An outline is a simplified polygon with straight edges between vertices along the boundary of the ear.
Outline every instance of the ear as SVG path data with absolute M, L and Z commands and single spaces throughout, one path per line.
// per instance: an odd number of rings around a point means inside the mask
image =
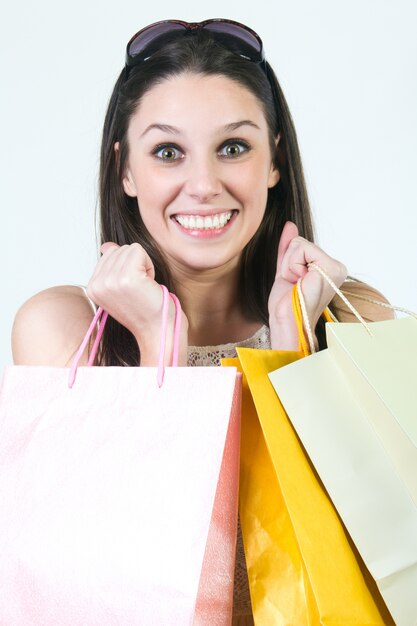
M 280 173 L 275 163 L 276 159 L 275 160 L 275 154 L 274 157 L 271 163 L 271 165 L 268 180 L 268 188 L 272 188 L 273 187 L 279 182 L 280 178 Z M 281 134 L 279 133 L 276 138 L 275 141 L 275 153 L 276 151 L 281 138 Z
M 135 185 L 129 168 L 127 168 L 123 174 L 122 181 L 124 191 L 128 196 L 133 197 L 137 196 L 136 186 Z M 120 144 L 121 143 L 117 142 L 114 145 L 114 149 L 117 162 L 120 157 Z

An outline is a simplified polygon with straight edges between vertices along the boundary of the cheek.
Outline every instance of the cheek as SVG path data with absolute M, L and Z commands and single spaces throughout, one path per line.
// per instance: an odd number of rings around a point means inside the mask
M 152 171 L 147 170 L 146 174 L 142 175 L 137 183 L 138 193 L 138 202 L 140 207 L 145 211 L 150 211 L 160 213 L 163 208 L 169 204 L 170 200 L 175 194 L 175 190 L 176 186 L 171 178 L 161 174 L 161 172 L 156 170 Z
M 236 184 L 236 189 L 240 189 L 240 194 L 245 196 L 247 200 L 251 199 L 258 209 L 264 209 L 268 193 L 268 188 L 269 170 L 266 169 L 264 159 L 258 163 L 254 164 L 242 171 Z

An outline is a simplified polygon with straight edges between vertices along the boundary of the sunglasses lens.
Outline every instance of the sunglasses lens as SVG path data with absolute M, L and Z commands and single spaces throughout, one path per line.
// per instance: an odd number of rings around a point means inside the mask
M 253 61 L 258 62 L 263 61 L 263 54 L 262 45 L 259 39 L 248 30 L 238 25 L 231 23 L 218 21 L 220 22 L 209 22 L 204 25 L 204 29 L 213 33 L 219 41 L 224 43 L 227 47 L 235 50 L 239 54 Z
M 184 31 L 184 26 L 178 23 L 172 22 L 164 22 L 162 23 L 156 24 L 138 33 L 132 38 L 127 47 L 127 52 L 130 57 L 135 57 L 146 51 L 146 56 L 149 56 L 156 47 L 161 47 L 165 43 L 165 39 L 169 40 L 170 36 Z
M 187 30 L 191 31 L 195 29 L 202 28 L 209 31 L 217 41 L 233 52 L 251 61 L 259 63 L 264 60 L 262 44 L 260 40 L 255 34 L 245 27 L 236 23 L 219 20 L 210 20 L 200 23 L 188 23 L 174 20 L 156 23 L 138 32 L 129 42 L 127 48 L 126 62 L 127 66 L 134 65 L 149 58 L 159 49 L 174 39 L 180 34 Z

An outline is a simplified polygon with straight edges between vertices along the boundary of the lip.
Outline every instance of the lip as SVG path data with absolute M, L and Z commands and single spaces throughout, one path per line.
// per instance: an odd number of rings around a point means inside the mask
M 208 209 L 201 208 L 189 210 L 178 211 L 170 217 L 175 219 L 176 216 L 185 216 L 189 217 L 193 216 L 195 217 L 199 216 L 204 217 L 212 217 L 216 215 L 219 215 L 223 213 L 232 212 L 237 212 L 237 209 L 233 208 L 227 208 L 221 207 L 217 208 L 206 208 Z
M 180 231 L 181 232 L 195 239 L 212 239 L 223 235 L 231 228 L 236 218 L 238 211 L 234 209 L 224 210 L 226 209 L 218 210 L 212 210 L 188 212 L 186 211 L 172 215 L 171 220 Z M 183 227 L 176 219 L 176 215 L 191 217 L 191 216 L 210 217 L 228 212 L 229 210 L 233 213 L 227 224 L 219 228 L 203 229 L 192 229 Z

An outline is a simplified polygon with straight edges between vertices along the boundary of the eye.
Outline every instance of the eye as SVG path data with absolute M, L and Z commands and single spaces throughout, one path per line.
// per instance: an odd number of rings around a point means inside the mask
M 157 146 L 156 146 L 152 152 L 154 156 L 166 162 L 173 162 L 183 157 L 183 153 L 179 147 L 175 145 L 171 144 L 162 144 Z
M 232 139 L 233 140 L 229 140 L 222 145 L 219 151 L 220 156 L 233 159 L 240 156 L 251 149 L 249 144 L 245 141 Z

